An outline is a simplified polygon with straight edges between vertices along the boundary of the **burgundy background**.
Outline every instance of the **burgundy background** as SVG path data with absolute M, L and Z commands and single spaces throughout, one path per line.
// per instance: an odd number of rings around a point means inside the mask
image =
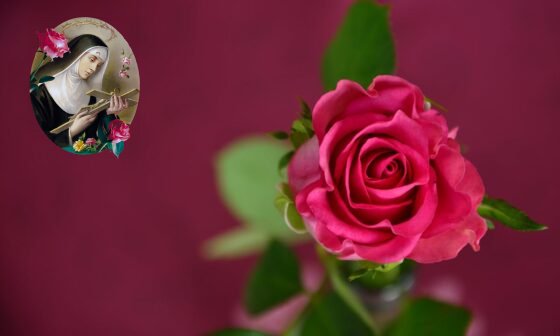
M 319 63 L 323 50 L 351 1 L 271 1 L 249 0 L 227 1 L 160 1 L 142 4 L 131 0 L 109 1 L 4 1 L 0 5 L 0 45 L 2 65 L 0 99 L 2 103 L 0 233 L 0 335 L 196 335 L 228 324 L 254 258 L 230 262 L 207 262 L 200 257 L 200 244 L 204 240 L 237 224 L 222 206 L 214 184 L 212 161 L 217 150 L 239 136 L 287 127 L 298 111 L 296 95 L 313 102 L 320 96 Z M 555 0 L 521 1 L 396 0 L 392 2 L 392 21 L 398 56 L 398 73 L 421 86 L 426 94 L 447 106 L 450 125 L 461 125 L 459 139 L 470 147 L 467 155 L 477 166 L 491 194 L 507 198 L 552 228 L 548 232 L 523 234 L 499 227 L 484 238 L 480 254 L 465 250 L 456 260 L 422 268 L 419 281 L 424 286 L 446 277 L 455 277 L 463 283 L 466 302 L 484 322 L 485 335 L 559 335 L 558 304 L 559 300 L 558 237 L 558 147 L 560 48 L 558 43 L 560 2 Z M 114 25 L 130 43 L 140 68 L 142 94 L 131 137 L 120 160 L 105 154 L 80 158 L 62 151 L 47 141 L 36 124 L 28 98 L 28 73 L 37 43 L 34 33 L 77 16 L 97 17 Z

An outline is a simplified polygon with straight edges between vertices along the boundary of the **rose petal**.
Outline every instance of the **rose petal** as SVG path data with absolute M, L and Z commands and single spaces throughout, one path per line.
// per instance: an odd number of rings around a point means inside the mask
M 317 137 L 314 136 L 302 145 L 296 152 L 292 158 L 288 167 L 287 172 L 289 184 L 295 195 L 308 185 L 320 178 L 319 159 L 319 147 Z
M 331 232 L 340 237 L 363 243 L 372 243 L 384 239 L 377 231 L 363 225 L 354 217 L 347 216 L 349 213 L 343 201 L 339 196 L 334 194 L 323 188 L 319 188 L 310 191 L 307 197 L 307 202 L 310 212 L 317 221 L 316 223 L 317 227 L 326 228 Z
M 410 237 L 396 236 L 391 233 L 389 235 L 390 238 L 383 242 L 375 244 L 371 244 L 365 245 L 356 243 L 354 244 L 355 252 L 361 258 L 381 264 L 401 261 L 408 256 L 415 247 L 419 239 L 419 236 Z
M 411 152 L 415 152 L 426 159 L 422 161 L 428 162 L 428 141 L 420 124 L 411 119 L 403 111 L 398 111 L 392 119 L 383 122 L 378 115 L 355 115 L 335 123 L 320 143 L 319 163 L 327 185 L 333 190 L 335 186 L 331 169 L 331 157 L 338 161 L 342 156 L 343 160 L 351 149 L 352 144 L 362 138 L 374 137 L 384 137 L 398 139 L 394 144 L 401 143 L 412 148 Z
M 469 161 L 465 159 L 465 172 L 464 176 L 462 180 L 458 185 L 457 190 L 468 195 L 471 199 L 472 206 L 476 206 L 481 203 L 485 193 L 485 190 L 483 182 L 477 170 L 473 164 Z
M 430 226 L 435 216 L 438 204 L 438 195 L 434 184 L 430 184 L 419 187 L 415 200 L 414 207 L 409 218 L 405 221 L 400 223 L 393 223 L 392 230 L 393 233 L 400 236 L 411 237 L 421 234 Z
M 447 146 L 442 146 L 434 162 L 434 167 L 437 176 L 438 206 L 434 219 L 423 235 L 425 238 L 437 235 L 454 227 L 468 215 L 472 208 L 471 198 L 457 189 L 465 174 L 465 160 L 461 154 Z
M 424 97 L 420 89 L 415 85 L 397 76 L 385 75 L 374 77 L 373 83 L 369 86 L 368 91 L 377 93 L 377 96 L 375 100 L 376 106 L 371 108 L 376 110 L 380 109 L 395 112 L 401 110 L 411 117 L 417 117 L 419 113 L 424 110 Z
M 419 119 L 417 121 L 421 124 L 428 139 L 429 143 L 430 153 L 430 157 L 434 159 L 437 154 L 440 146 L 447 143 L 448 135 L 448 128 L 447 123 L 445 119 L 438 111 L 434 110 L 428 110 L 421 114 Z
M 321 142 L 326 132 L 338 117 L 345 112 L 348 105 L 352 102 L 361 97 L 372 97 L 372 95 L 362 88 L 358 83 L 347 80 L 342 80 L 337 83 L 336 89 L 325 94 L 319 99 L 314 107 L 312 114 L 313 118 L 313 128 L 320 142 Z
M 466 244 L 470 244 L 474 251 L 478 251 L 480 239 L 483 237 L 487 230 L 487 227 L 483 219 L 473 210 L 464 220 L 453 228 L 438 235 L 428 238 L 423 237 L 418 241 L 417 245 L 408 258 L 421 263 L 433 263 L 455 258 L 460 251 Z

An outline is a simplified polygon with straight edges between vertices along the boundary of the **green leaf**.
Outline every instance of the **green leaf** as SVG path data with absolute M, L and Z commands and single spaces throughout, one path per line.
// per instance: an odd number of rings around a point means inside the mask
M 314 134 L 312 122 L 310 119 L 300 118 L 302 119 L 299 119 L 305 128 L 308 136 L 309 136 L 310 139 Z
M 288 247 L 277 241 L 273 240 L 268 247 L 252 274 L 248 283 L 245 294 L 245 306 L 248 312 L 254 315 L 259 314 L 280 304 L 303 291 L 303 287 L 301 282 L 299 266 L 297 257 Z
M 279 160 L 286 152 L 288 146 L 264 137 L 247 137 L 239 140 L 231 144 L 220 152 L 215 163 L 218 187 L 222 199 L 231 212 L 247 227 L 265 233 L 270 237 L 284 237 L 295 236 L 286 226 L 281 216 L 276 210 L 274 204 L 276 193 L 276 186 L 282 181 L 277 172 L 277 165 Z
M 304 143 L 314 135 L 313 127 L 310 119 L 297 119 L 293 122 L 291 130 L 290 139 L 294 148 L 297 149 Z
M 317 299 L 313 304 L 308 316 L 303 323 L 301 335 L 341 336 L 351 335 L 354 336 L 370 336 L 375 335 L 371 329 L 363 321 L 347 304 L 336 292 L 331 292 Z
M 275 209 L 275 198 L 277 194 L 277 185 L 281 186 L 281 190 L 289 191 L 288 187 L 281 184 L 281 178 L 277 172 L 277 164 L 280 158 L 287 150 L 288 146 L 262 136 L 253 136 L 240 139 L 234 142 L 221 151 L 215 161 L 215 166 L 218 188 L 223 201 L 230 211 L 241 222 L 242 226 L 228 232 L 215 236 L 203 245 L 203 252 L 206 257 L 213 258 L 236 258 L 257 252 L 263 249 L 271 238 L 275 238 L 287 243 L 296 243 L 309 240 L 309 236 L 297 235 L 286 226 L 282 214 Z
M 413 300 L 406 305 L 401 314 L 391 325 L 385 334 L 387 336 L 407 336 L 412 335 L 425 336 L 461 336 L 465 335 L 472 316 L 469 311 L 464 308 L 433 300 L 426 298 L 420 298 Z
M 289 138 L 289 134 L 287 132 L 281 131 L 277 131 L 269 133 L 273 138 L 280 140 L 284 140 Z
M 118 158 L 122 152 L 124 148 L 124 141 L 121 141 L 117 143 L 111 143 L 111 148 L 114 155 Z
M 39 81 L 39 83 L 43 83 L 54 80 L 56 78 L 52 76 L 43 76 Z
M 291 151 L 282 156 L 278 162 L 278 171 L 280 172 L 285 168 L 287 167 L 290 161 L 294 154 L 294 151 Z
M 30 92 L 32 92 L 38 89 L 38 85 L 33 83 L 31 83 L 30 86 Z
M 484 219 L 489 230 L 494 230 L 495 228 L 495 227 L 494 223 L 490 220 L 486 218 L 484 218 Z
M 523 212 L 509 204 L 504 200 L 491 198 L 487 196 L 483 199 L 483 203 L 479 205 L 478 212 L 481 216 L 488 219 L 500 221 L 504 225 L 516 230 L 525 231 L 538 231 L 547 229 L 547 226 L 545 226 L 536 222 L 530 218 Z
M 270 237 L 267 233 L 253 229 L 241 227 L 242 228 L 236 228 L 215 237 L 205 242 L 203 246 L 203 253 L 207 258 L 214 259 L 221 259 L 236 258 L 253 253 L 264 248 L 269 241 Z
M 309 137 L 306 132 L 294 131 L 290 134 L 290 140 L 295 150 L 296 149 L 297 149 L 306 142 L 309 138 Z
M 303 119 L 312 120 L 312 113 L 310 108 L 308 104 L 301 98 L 299 98 L 301 109 L 301 118 Z
M 376 334 L 375 327 L 369 313 L 360 300 L 352 290 L 349 283 L 342 276 L 338 267 L 336 258 L 328 253 L 321 247 L 317 245 L 317 252 L 325 268 L 335 291 L 346 304 L 360 319 L 363 324 L 366 325 L 372 334 Z
M 293 132 L 297 132 L 305 134 L 310 138 L 313 134 L 312 126 L 309 120 L 305 119 L 297 119 L 293 122 L 292 126 L 292 130 Z
M 267 336 L 269 335 L 258 331 L 257 331 L 245 329 L 226 329 L 224 330 L 218 331 L 210 334 L 209 336 Z
M 108 138 L 107 138 L 109 130 L 109 125 L 112 120 L 111 116 L 107 115 L 103 115 L 102 122 L 100 122 L 97 130 L 97 135 L 100 141 L 104 144 L 109 142 Z
M 370 0 L 360 0 L 351 6 L 344 21 L 326 51 L 322 63 L 322 79 L 324 88 L 331 91 L 340 79 L 349 79 L 355 81 L 366 87 L 371 83 L 373 78 L 380 74 L 389 74 L 394 72 L 395 64 L 395 51 L 389 23 L 389 7 L 379 5 Z

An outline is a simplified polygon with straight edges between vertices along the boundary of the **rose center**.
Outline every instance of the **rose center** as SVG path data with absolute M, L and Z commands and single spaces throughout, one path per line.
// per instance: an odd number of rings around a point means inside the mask
M 366 173 L 367 177 L 374 180 L 387 178 L 392 176 L 399 172 L 402 168 L 402 162 L 397 158 L 398 154 L 394 153 L 388 153 L 386 154 L 380 155 L 368 163 L 366 169 Z

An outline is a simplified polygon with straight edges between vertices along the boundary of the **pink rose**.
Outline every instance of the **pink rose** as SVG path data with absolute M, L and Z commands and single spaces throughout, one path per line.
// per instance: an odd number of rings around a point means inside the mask
M 63 57 L 64 54 L 69 51 L 69 49 L 66 38 L 63 34 L 57 32 L 53 29 L 47 29 L 45 33 L 37 33 L 40 45 L 40 49 L 48 56 L 52 58 Z
M 296 206 L 309 231 L 320 244 L 343 259 L 364 259 L 379 263 L 395 262 L 408 258 L 425 264 L 454 258 L 467 243 L 476 251 L 480 248 L 478 243 L 487 230 L 485 223 L 476 210 L 484 194 L 484 185 L 475 167 L 461 155 L 459 146 L 450 134 L 446 121 L 437 111 L 426 106 L 422 92 L 414 85 L 396 76 L 377 76 L 367 91 L 354 81 L 340 80 L 335 90 L 322 95 L 313 110 L 313 125 L 316 135 L 299 148 L 288 167 L 288 181 L 295 195 Z
M 129 78 L 128 72 L 126 70 L 122 70 L 119 72 L 119 76 L 122 78 Z
M 96 145 L 97 141 L 96 139 L 92 138 L 88 138 L 85 143 L 85 144 L 89 146 L 93 146 Z
M 118 119 L 114 119 L 116 120 L 111 121 L 109 125 L 109 132 L 108 139 L 112 141 L 112 143 L 119 143 L 119 142 L 128 140 L 130 137 L 130 129 L 128 125 L 122 121 Z
M 125 56 L 124 55 L 121 59 L 123 65 L 130 65 L 131 63 L 131 59 Z

